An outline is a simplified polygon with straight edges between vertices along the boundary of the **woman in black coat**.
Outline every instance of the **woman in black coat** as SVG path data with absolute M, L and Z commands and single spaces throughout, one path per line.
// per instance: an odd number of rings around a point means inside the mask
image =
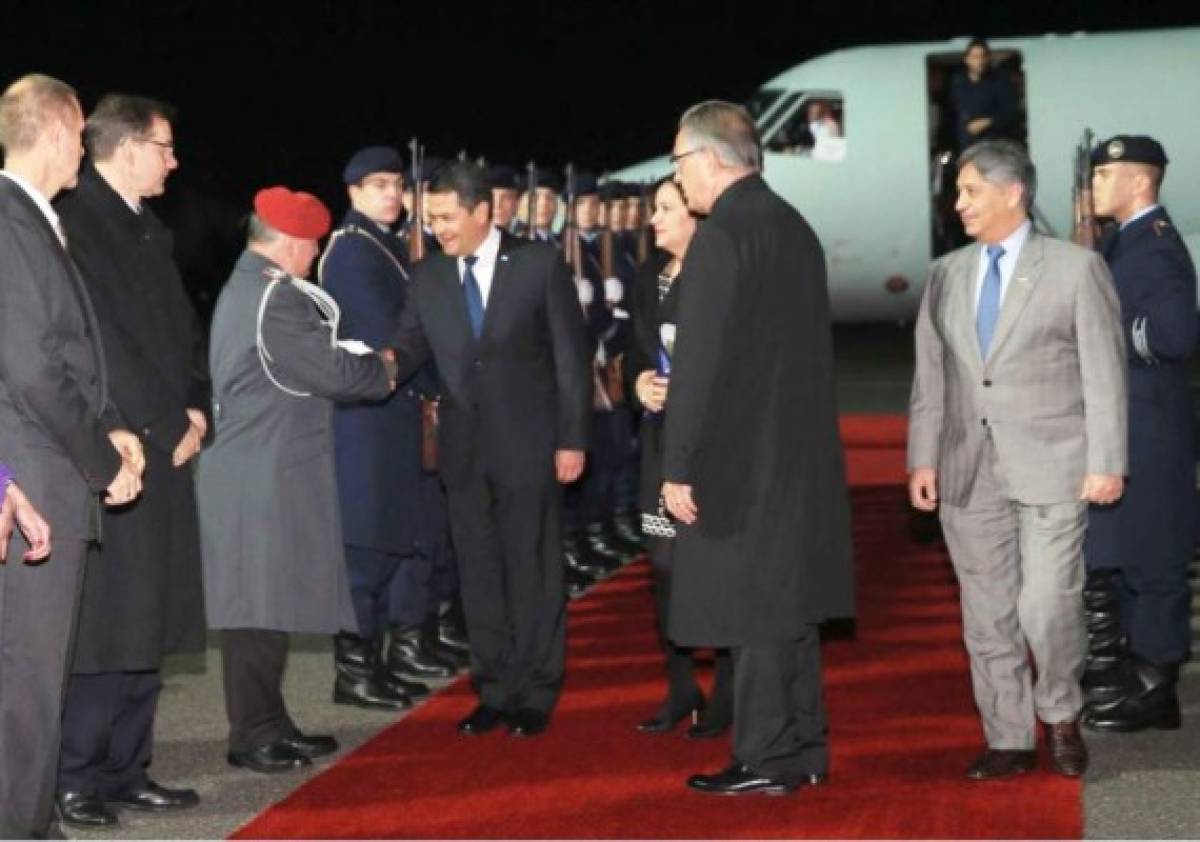
M 674 527 L 660 500 L 664 406 L 667 400 L 670 355 L 674 341 L 674 323 L 681 283 L 680 270 L 687 248 L 699 222 L 688 210 L 679 187 L 670 178 L 660 181 L 654 192 L 654 211 L 651 221 L 658 251 L 643 263 L 634 282 L 631 311 L 634 339 L 627 353 L 625 369 L 630 379 L 629 395 L 643 411 L 641 430 L 642 459 L 639 498 L 644 533 L 648 536 L 653 571 L 657 618 L 666 658 L 668 693 L 654 716 L 638 724 L 638 730 L 649 734 L 670 731 L 690 713 L 694 718 L 687 735 L 699 738 L 720 736 L 732 720 L 732 670 L 728 650 L 718 650 L 712 696 L 708 704 L 694 676 L 691 650 L 674 645 L 666 636 L 667 618 L 674 547 Z

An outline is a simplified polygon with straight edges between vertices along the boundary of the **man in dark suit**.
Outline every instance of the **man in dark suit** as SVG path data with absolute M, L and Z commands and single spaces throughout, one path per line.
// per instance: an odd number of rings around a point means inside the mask
M 689 209 L 709 216 L 691 242 L 685 260 L 664 432 L 663 497 L 679 522 L 667 635 L 678 645 L 730 647 L 734 666 L 734 763 L 718 774 L 692 776 L 691 788 L 719 794 L 783 793 L 824 780 L 828 759 L 817 624 L 826 618 L 851 616 L 854 610 L 848 502 L 834 396 L 832 346 L 824 257 L 819 241 L 804 219 L 760 178 L 761 144 L 751 118 L 742 107 L 714 100 L 695 106 L 683 115 L 672 158 Z
M 203 337 L 172 256 L 173 237 L 143 199 L 163 194 L 168 175 L 177 167 L 169 106 L 141 97 L 110 93 L 88 117 L 86 136 L 89 158 L 76 187 L 55 203 L 94 307 L 103 340 L 113 402 L 126 420 L 139 431 L 146 444 L 148 493 L 132 505 L 103 514 L 104 541 L 86 570 L 76 645 L 65 705 L 58 796 L 60 813 L 67 823 L 86 827 L 116 825 L 115 807 L 156 812 L 192 806 L 199 801 L 194 791 L 163 788 L 146 777 L 152 753 L 154 717 L 162 685 L 160 669 L 164 654 L 204 651 L 205 632 L 199 539 L 191 464 L 207 431 L 210 399 Z
M 51 810 L 58 764 L 62 698 L 79 599 L 79 590 L 87 544 L 99 538 L 99 494 L 111 505 L 126 505 L 140 493 L 144 459 L 138 438 L 122 428 L 110 400 L 100 332 L 86 291 L 67 250 L 59 219 L 49 202 L 58 192 L 75 186 L 82 153 L 83 116 L 73 89 L 47 76 L 31 75 L 15 81 L 0 97 L 0 141 L 5 153 L 5 168 L 0 173 L 0 450 L 30 500 L 54 529 L 54 548 L 48 561 L 35 565 L 14 562 L 24 552 L 23 539 L 13 532 L 8 550 L 9 563 L 0 567 L 0 794 L 0 837 L 43 836 L 53 831 Z
M 441 379 L 439 448 L 441 476 L 446 487 L 471 652 L 471 672 L 482 701 L 458 727 L 464 734 L 488 732 L 506 721 L 514 736 L 542 733 L 561 686 L 565 653 L 565 611 L 560 536 L 561 483 L 573 482 L 583 469 L 591 395 L 584 325 L 573 285 L 559 252 L 546 244 L 520 243 L 491 225 L 491 190 L 482 168 L 457 161 L 433 178 L 427 200 L 430 219 L 443 251 L 415 266 L 413 291 L 394 344 L 402 380 L 433 356 Z

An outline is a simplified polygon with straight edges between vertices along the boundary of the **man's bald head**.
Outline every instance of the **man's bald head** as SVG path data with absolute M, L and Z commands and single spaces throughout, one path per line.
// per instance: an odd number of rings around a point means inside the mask
M 55 78 L 41 74 L 29 74 L 16 80 L 0 96 L 0 145 L 7 155 L 19 154 L 33 148 L 47 129 L 82 114 L 75 90 L 69 85 Z

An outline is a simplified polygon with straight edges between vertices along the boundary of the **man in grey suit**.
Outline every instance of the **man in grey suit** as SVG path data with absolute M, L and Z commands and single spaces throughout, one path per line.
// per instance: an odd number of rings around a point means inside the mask
M 1034 233 L 1028 216 L 1037 176 L 1024 148 L 1010 141 L 996 140 L 976 143 L 960 156 L 957 207 L 967 233 L 977 241 L 938 260 L 931 268 L 916 327 L 916 370 L 911 397 L 908 460 L 911 504 L 925 512 L 938 508 L 960 586 L 965 640 L 987 748 L 966 773 L 974 781 L 1026 773 L 1035 765 L 1036 719 L 1045 723 L 1053 766 L 1061 775 L 1078 776 L 1087 768 L 1087 753 L 1078 731 L 1086 637 L 1080 596 L 1084 574 L 1081 551 L 1088 503 L 1111 504 L 1121 496 L 1126 465 L 1126 403 L 1125 358 L 1117 298 L 1109 271 L 1098 254 Z
M 16 562 L 26 551 L 16 532 L 8 540 L 7 556 L 14 560 L 0 567 L 0 838 L 43 836 L 54 832 L 51 811 L 61 730 L 62 695 L 74 633 L 86 545 L 98 539 L 100 495 L 110 505 L 126 505 L 140 493 L 144 459 L 139 439 L 123 428 L 109 397 L 104 355 L 94 312 L 50 201 L 59 191 L 75 187 L 82 151 L 83 116 L 74 91 L 62 81 L 35 74 L 18 79 L 0 95 L 0 141 L 5 153 L 0 179 L 0 453 L 55 533 L 51 557 L 37 565 Z

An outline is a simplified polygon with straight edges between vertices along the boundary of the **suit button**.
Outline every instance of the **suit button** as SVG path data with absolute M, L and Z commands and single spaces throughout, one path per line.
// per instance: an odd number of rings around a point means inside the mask
M 989 379 L 985 379 L 981 384 L 985 387 L 991 387 L 993 382 Z
M 986 427 L 988 426 L 988 422 L 986 418 L 983 418 L 981 421 L 982 426 Z
M 473 366 L 478 369 L 478 368 L 482 368 L 482 361 L 477 359 L 473 361 Z

